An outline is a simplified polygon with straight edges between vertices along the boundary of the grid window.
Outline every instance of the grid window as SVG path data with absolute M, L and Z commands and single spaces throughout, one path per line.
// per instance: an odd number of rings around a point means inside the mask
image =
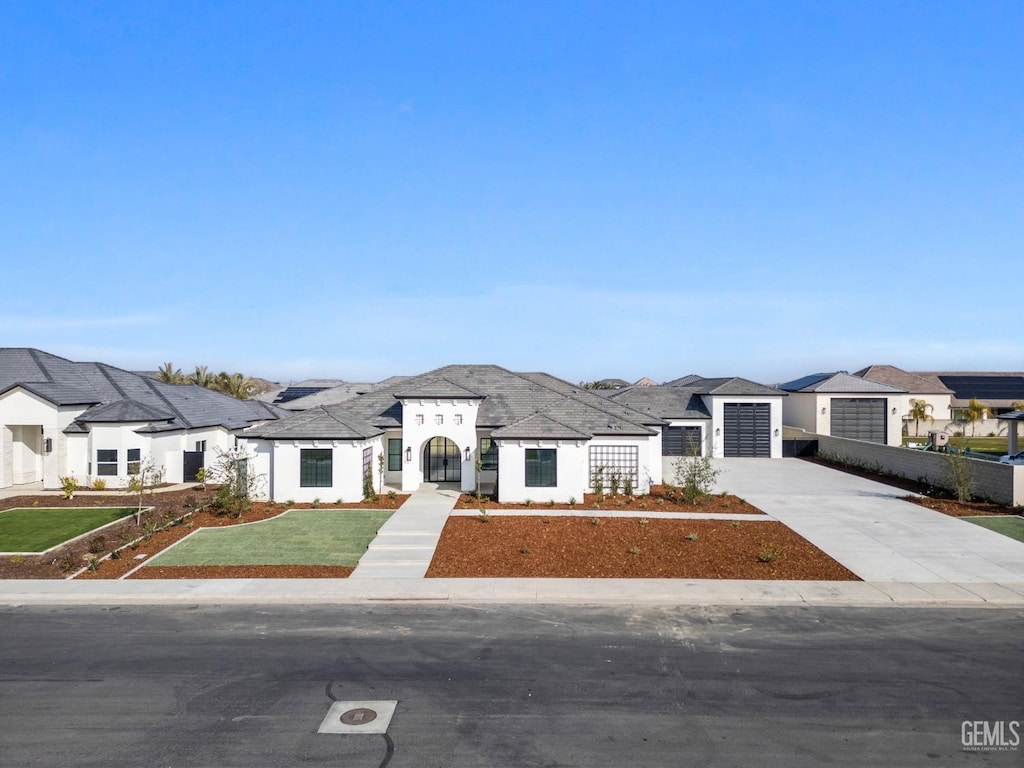
M 415 417 L 415 424 L 418 425 L 423 425 L 424 423 L 424 415 L 422 414 L 416 414 Z
M 388 438 L 388 471 L 400 471 L 402 468 L 402 438 Z
M 300 487 L 332 487 L 333 449 L 300 449 Z
M 553 449 L 525 449 L 525 487 L 555 487 L 557 483 L 557 451 Z
M 490 438 L 481 438 L 479 442 L 479 455 L 481 463 L 481 470 L 498 470 L 498 445 Z
M 118 450 L 100 449 L 96 453 L 96 472 L 97 476 L 116 476 L 118 473 Z
M 140 473 L 141 463 L 141 449 L 127 449 L 127 471 L 129 475 L 137 475 Z
M 626 477 L 630 478 L 633 489 L 638 488 L 638 446 L 608 446 L 596 445 L 589 448 L 589 466 L 591 482 L 591 486 L 596 475 L 600 471 L 603 481 L 605 490 L 610 490 L 610 481 L 613 474 L 618 476 L 620 489 L 624 488 Z
M 435 414 L 434 421 L 435 425 L 439 426 L 443 425 L 444 419 L 443 414 Z
M 462 425 L 463 421 L 463 416 L 460 414 L 455 414 L 453 418 L 454 418 L 454 424 L 457 425 Z
M 196 441 L 195 446 L 195 452 L 205 452 L 207 449 L 207 440 L 199 440 L 201 441 Z

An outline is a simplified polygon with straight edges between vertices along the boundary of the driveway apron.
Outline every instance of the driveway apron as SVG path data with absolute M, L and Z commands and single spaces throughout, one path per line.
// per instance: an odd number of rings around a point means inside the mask
M 907 491 L 798 459 L 721 459 L 716 462 L 721 471 L 716 489 L 736 494 L 779 520 L 866 581 L 877 582 L 1024 583 L 1024 543 L 904 500 Z

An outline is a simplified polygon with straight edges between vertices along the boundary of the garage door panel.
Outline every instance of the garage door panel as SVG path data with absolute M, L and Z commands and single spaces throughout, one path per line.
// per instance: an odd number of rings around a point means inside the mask
M 696 426 L 669 426 L 664 429 L 662 441 L 662 456 L 684 456 L 699 455 L 703 453 L 701 449 L 701 428 Z
M 770 427 L 771 429 L 770 403 L 726 403 L 723 407 L 724 426 L 723 451 L 725 457 L 770 457 L 771 453 Z
M 830 434 L 834 436 L 882 444 L 886 444 L 887 426 L 886 416 L 887 402 L 886 398 L 831 398 Z

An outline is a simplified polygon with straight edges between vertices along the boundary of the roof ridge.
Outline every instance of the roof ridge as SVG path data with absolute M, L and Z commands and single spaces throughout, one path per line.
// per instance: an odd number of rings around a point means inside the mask
M 34 348 L 26 348 L 29 355 L 40 370 L 45 378 L 47 383 L 55 383 L 53 378 L 37 355 L 43 352 Z

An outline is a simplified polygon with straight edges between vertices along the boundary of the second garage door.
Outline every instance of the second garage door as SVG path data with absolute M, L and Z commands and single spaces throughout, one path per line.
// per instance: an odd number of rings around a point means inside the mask
M 724 427 L 723 448 L 725 457 L 771 457 L 770 423 L 770 403 L 724 403 Z
M 885 398 L 832 398 L 830 432 L 832 436 L 886 444 L 886 408 L 887 402 Z

